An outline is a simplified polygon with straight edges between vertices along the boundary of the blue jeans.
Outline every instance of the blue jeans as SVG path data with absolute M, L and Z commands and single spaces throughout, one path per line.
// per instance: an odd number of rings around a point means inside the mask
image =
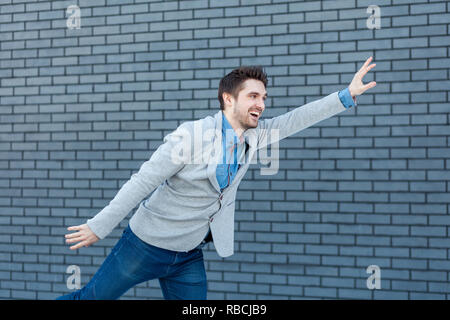
M 88 284 L 80 289 L 57 298 L 59 300 L 110 300 L 118 298 L 135 285 L 149 280 L 158 278 L 165 299 L 178 299 L 201 300 L 206 299 L 207 289 L 207 284 L 202 251 L 202 244 L 188 252 L 179 252 L 168 250 L 153 246 L 142 241 L 134 234 L 128 226 L 124 231 L 122 236 Z

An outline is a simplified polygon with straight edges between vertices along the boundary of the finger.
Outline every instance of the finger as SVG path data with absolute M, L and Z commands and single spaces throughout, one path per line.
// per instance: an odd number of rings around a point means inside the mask
M 375 67 L 376 64 L 372 64 L 372 65 L 365 67 L 361 68 L 358 72 L 356 76 L 359 77 L 360 80 L 362 80 L 362 79 L 367 73 L 369 71 L 374 67 Z
M 87 241 L 82 241 L 75 245 L 70 247 L 71 250 L 75 250 L 80 248 L 86 245 L 87 243 L 88 245 Z
M 376 86 L 376 82 L 374 81 L 371 82 L 363 86 L 363 90 L 365 91 L 372 88 Z
M 70 234 L 66 234 L 65 237 L 66 239 L 77 238 L 75 237 L 79 237 L 83 234 L 79 231 L 77 232 L 75 232 Z
M 369 66 L 362 70 L 361 69 L 360 75 L 361 73 L 361 78 L 363 78 L 367 73 L 369 71 L 377 65 L 375 64 L 373 64 Z
M 71 226 L 66 229 L 70 231 L 77 230 L 81 230 L 82 228 L 82 226 L 80 225 L 76 226 Z
M 66 243 L 71 244 L 69 243 L 74 243 L 85 240 L 85 238 L 83 237 L 76 237 L 78 238 L 66 239 Z
M 365 62 L 362 67 L 358 70 L 357 74 L 361 76 L 362 77 L 364 73 L 364 72 L 372 59 L 372 57 L 369 57 Z
M 362 70 L 368 66 L 371 61 L 372 61 L 373 57 L 372 56 L 368 58 L 363 65 L 360 70 Z

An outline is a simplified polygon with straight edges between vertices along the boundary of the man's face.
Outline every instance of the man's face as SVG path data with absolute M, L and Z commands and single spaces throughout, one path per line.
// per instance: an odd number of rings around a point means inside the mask
M 244 131 L 248 129 L 257 127 L 259 118 L 260 118 L 265 108 L 265 100 L 267 97 L 267 93 L 263 82 L 253 79 L 248 79 L 243 84 L 243 88 L 239 93 L 236 100 L 231 94 L 225 94 L 227 98 L 224 98 L 226 106 L 224 111 L 228 120 L 235 129 L 241 129 Z

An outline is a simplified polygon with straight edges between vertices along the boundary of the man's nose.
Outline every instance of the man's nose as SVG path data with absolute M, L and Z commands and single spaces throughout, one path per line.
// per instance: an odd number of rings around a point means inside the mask
M 262 112 L 264 111 L 265 107 L 265 103 L 263 99 L 260 99 L 257 104 L 257 106 L 261 111 Z

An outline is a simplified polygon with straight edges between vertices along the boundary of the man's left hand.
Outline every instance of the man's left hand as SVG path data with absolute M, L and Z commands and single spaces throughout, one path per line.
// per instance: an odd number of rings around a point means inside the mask
M 369 67 L 369 64 L 372 60 L 373 57 L 369 57 L 361 68 L 355 75 L 351 83 L 348 88 L 352 97 L 356 97 L 356 96 L 360 95 L 369 89 L 375 87 L 377 82 L 373 81 L 367 84 L 363 84 L 362 80 L 369 70 L 371 70 L 377 64 L 371 64 Z

